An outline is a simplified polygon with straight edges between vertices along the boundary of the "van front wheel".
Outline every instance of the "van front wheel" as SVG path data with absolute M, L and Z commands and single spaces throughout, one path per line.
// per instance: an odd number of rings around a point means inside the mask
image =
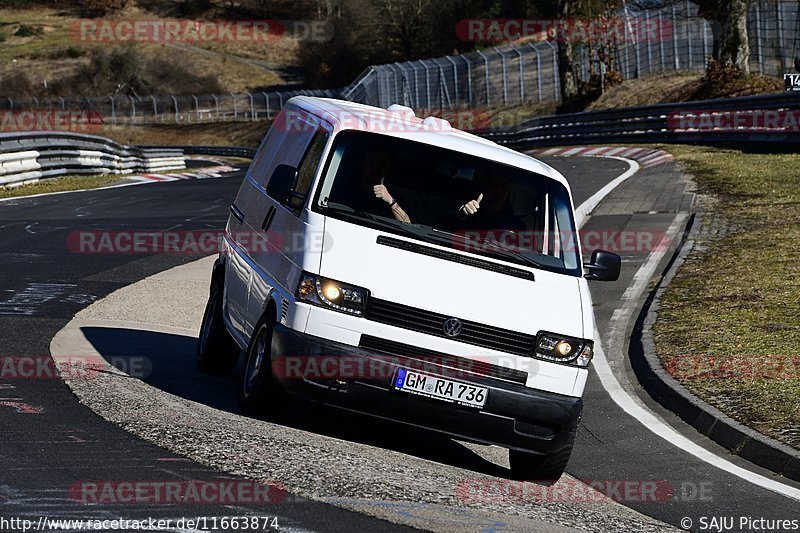
M 215 374 L 227 374 L 233 369 L 237 362 L 240 350 L 236 343 L 227 330 L 223 318 L 223 287 L 221 281 L 215 280 L 212 285 L 208 302 L 206 306 L 196 349 L 196 363 L 199 370 L 206 373 Z
M 244 367 L 240 397 L 240 405 L 245 412 L 257 414 L 265 414 L 269 407 L 278 396 L 275 385 L 272 379 L 271 358 L 271 348 L 274 323 L 270 319 L 261 318 L 255 329 L 246 352 L 246 359 Z
M 533 481 L 551 485 L 557 482 L 562 475 L 570 458 L 574 442 L 575 434 L 573 429 L 567 444 L 559 451 L 549 454 L 541 455 L 514 450 L 509 450 L 509 460 L 512 477 L 517 480 Z

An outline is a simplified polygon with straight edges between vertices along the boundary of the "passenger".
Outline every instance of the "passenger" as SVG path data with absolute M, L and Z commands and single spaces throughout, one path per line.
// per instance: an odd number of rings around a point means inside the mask
M 410 218 L 397 202 L 393 195 L 388 191 L 385 181 L 392 171 L 391 157 L 385 152 L 379 151 L 374 151 L 367 154 L 362 164 L 362 173 L 360 184 L 362 190 L 370 201 L 365 202 L 362 210 L 383 216 L 388 212 L 394 219 L 406 223 L 411 223 Z M 376 209 L 375 200 L 380 201 Z
M 511 180 L 496 172 L 494 172 L 477 180 L 476 197 L 459 207 L 457 211 L 457 217 L 451 217 L 446 223 L 449 229 L 470 230 L 508 230 L 519 231 L 525 229 L 525 225 L 521 218 L 516 215 L 510 202 Z

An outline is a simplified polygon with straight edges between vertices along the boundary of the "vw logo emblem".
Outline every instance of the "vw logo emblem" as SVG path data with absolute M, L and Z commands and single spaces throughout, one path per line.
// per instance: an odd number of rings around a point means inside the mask
M 443 324 L 443 330 L 445 334 L 449 337 L 457 337 L 461 333 L 462 329 L 462 323 L 459 319 L 455 318 L 448 318 Z

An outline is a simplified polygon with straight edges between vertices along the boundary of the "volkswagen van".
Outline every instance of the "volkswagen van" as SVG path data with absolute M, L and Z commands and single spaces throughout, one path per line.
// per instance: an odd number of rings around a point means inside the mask
M 587 264 L 583 264 L 569 185 L 561 174 L 543 162 L 455 128 L 439 117 L 418 118 L 410 108 L 397 105 L 384 109 L 333 99 L 296 97 L 289 100 L 261 142 L 231 207 L 222 248 L 211 275 L 210 293 L 197 346 L 197 365 L 206 372 L 231 372 L 243 352 L 240 400 L 243 408 L 254 412 L 275 409 L 294 396 L 451 435 L 457 439 L 507 447 L 514 478 L 557 481 L 568 462 L 581 415 L 583 393 L 594 348 L 594 319 L 587 279 L 614 280 L 619 276 L 620 257 L 596 250 Z

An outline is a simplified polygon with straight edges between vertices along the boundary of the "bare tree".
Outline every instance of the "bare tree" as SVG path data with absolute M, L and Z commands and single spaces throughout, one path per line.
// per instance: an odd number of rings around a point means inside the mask
M 746 74 L 749 74 L 749 47 L 747 27 L 747 16 L 750 0 L 691 0 L 699 7 L 699 15 L 710 21 L 713 37 L 713 57 L 723 63 L 732 64 Z
M 698 7 L 698 14 L 710 23 L 713 39 L 712 57 L 722 63 L 732 64 L 746 74 L 749 74 L 749 47 L 747 25 L 747 13 L 752 0 L 689 0 Z M 656 9 L 683 4 L 683 0 L 631 0 L 626 4 L 638 9 Z

